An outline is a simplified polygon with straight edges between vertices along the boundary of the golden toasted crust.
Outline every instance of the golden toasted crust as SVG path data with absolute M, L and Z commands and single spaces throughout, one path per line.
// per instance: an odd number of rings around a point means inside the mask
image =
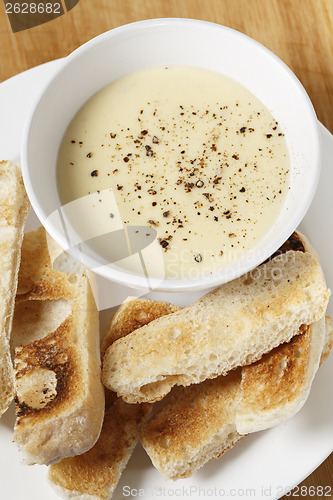
M 54 463 L 65 457 L 83 453 L 93 446 L 100 433 L 104 412 L 104 391 L 100 378 L 99 330 L 98 313 L 87 274 L 84 270 L 80 273 L 63 273 L 52 268 L 54 255 L 61 254 L 62 250 L 50 239 L 42 227 L 25 235 L 23 246 L 17 298 L 17 314 L 14 319 L 13 342 L 17 347 L 15 351 L 16 391 L 16 408 L 17 416 L 14 435 L 14 440 L 18 444 L 27 463 L 36 463 L 47 464 Z M 51 333 L 47 328 L 48 316 L 59 315 L 59 326 Z M 44 308 L 35 307 L 39 304 L 47 304 L 46 313 Z M 33 327 L 27 322 L 33 319 Z
M 103 362 L 103 382 L 109 388 L 114 390 L 128 402 L 157 401 L 167 394 L 174 385 L 188 385 L 226 373 L 232 369 L 252 363 L 281 343 L 289 341 L 298 332 L 300 325 L 315 322 L 324 314 L 330 293 L 327 289 L 319 262 L 312 252 L 291 251 L 276 257 L 259 268 L 207 294 L 193 304 L 167 317 L 159 318 L 149 324 L 138 329 L 123 339 L 119 339 L 106 351 Z
M 289 343 L 282 344 L 265 355 L 258 361 L 248 366 L 242 368 L 242 406 L 258 411 L 262 410 L 269 413 L 274 411 L 282 404 L 291 397 L 295 388 L 299 384 L 303 384 L 307 372 L 311 342 L 310 328 L 308 326 L 303 328 L 303 333 L 294 337 Z M 251 412 L 251 418 L 256 419 L 256 416 Z
M 73 317 L 68 317 L 57 330 L 43 339 L 28 344 L 16 350 L 16 384 L 20 391 L 20 380 L 26 376 L 37 378 L 38 373 L 46 375 L 46 371 L 53 372 L 55 379 L 51 387 L 44 381 L 42 394 L 30 393 L 30 399 L 26 392 L 21 400 L 20 393 L 15 399 L 16 403 L 17 429 L 24 420 L 24 424 L 34 426 L 37 422 L 41 423 L 48 420 L 48 418 L 58 412 L 66 412 L 76 398 L 83 397 L 84 388 L 80 383 L 80 358 L 74 348 L 71 337 L 71 333 L 73 326 Z
M 51 482 L 64 490 L 79 495 L 89 495 L 103 500 L 111 498 L 122 471 L 126 464 L 138 439 L 138 430 L 150 410 L 150 405 L 128 405 L 118 398 L 114 401 L 110 402 L 106 405 L 104 422 L 100 437 L 94 446 L 87 452 L 79 456 L 64 459 L 59 463 L 50 467 L 48 477 Z
M 82 455 L 65 459 L 49 468 L 48 478 L 54 486 L 64 494 L 72 497 L 84 495 L 89 495 L 94 498 L 103 500 L 111 498 L 113 492 L 138 440 L 140 428 L 150 413 L 152 405 L 148 404 L 141 404 L 135 405 L 126 403 L 112 392 L 105 389 L 106 402 L 105 415 L 101 434 L 95 446 Z M 101 348 L 103 352 L 116 340 L 129 334 L 135 329 L 163 315 L 168 314 L 180 308 L 168 303 L 139 298 L 130 298 L 123 303 L 111 319 L 103 339 Z
M 306 399 L 313 376 L 317 368 L 323 341 L 323 329 L 316 324 L 311 326 L 301 325 L 295 337 L 288 343 L 280 345 L 251 365 L 238 369 L 238 378 L 237 383 L 230 377 L 236 377 L 234 373 L 187 387 L 175 387 L 163 400 L 156 404 L 152 418 L 141 428 L 141 440 L 153 463 L 163 474 L 172 479 L 189 476 L 210 458 L 217 458 L 231 447 L 248 432 L 259 430 L 260 426 L 268 427 L 290 417 Z M 300 234 L 294 233 L 272 258 L 291 250 L 304 252 L 310 249 L 309 243 Z M 244 419 L 251 420 L 246 431 L 237 427 L 237 413 L 242 399 Z M 218 437 L 218 431 L 213 427 L 217 422 L 221 431 L 226 425 L 232 438 Z M 207 444 L 213 435 L 215 448 L 211 447 L 207 458 Z M 222 400 L 222 408 L 218 406 Z
M 25 221 L 27 214 L 30 209 L 30 203 L 24 186 L 23 179 L 20 167 L 9 161 L 0 161 L 0 182 L 1 188 L 0 221 L 1 228 L 7 226 L 20 227 Z
M 14 385 L 14 378 L 13 371 L 12 362 L 10 354 L 10 349 L 8 341 L 4 337 L 0 337 L 0 352 L 2 353 L 0 367 L 0 385 L 1 389 L 0 406 L 0 417 L 8 408 L 12 401 L 14 397 L 15 392 Z
M 150 420 L 144 424 L 141 430 L 141 441 L 156 468 L 166 477 L 174 479 L 189 477 L 196 470 L 212 459 L 218 458 L 237 442 L 242 437 L 236 432 L 235 421 L 235 411 L 241 376 L 241 371 L 239 369 L 226 376 L 222 376 L 186 387 L 175 387 L 168 396 L 158 403 Z
M 0 417 L 6 411 L 14 396 L 14 377 L 10 351 L 10 341 L 14 309 L 22 242 L 25 222 L 30 208 L 30 204 L 24 186 L 20 167 L 7 161 L 0 161 L 0 260 L 1 264 L 0 283 L 0 402 Z
M 264 356 L 257 362 L 243 368 L 239 400 L 236 415 L 236 425 L 239 433 L 244 434 L 268 428 L 286 420 L 295 414 L 304 404 L 308 396 L 312 381 L 318 368 L 324 344 L 325 331 L 324 316 L 310 325 L 302 325 L 298 332 L 300 335 L 295 336 L 289 343 L 282 344 Z M 294 249 L 317 256 L 309 241 L 300 233 L 294 233 L 278 252 L 282 253 Z
M 243 379 L 244 390 L 250 389 L 246 391 L 248 398 L 251 398 L 256 405 L 261 406 L 270 411 L 287 398 L 291 396 L 294 388 L 303 383 L 305 378 L 310 356 L 311 340 L 310 327 L 304 325 L 302 334 L 296 336 L 288 343 L 283 344 L 279 346 L 263 356 L 260 360 L 246 367 L 243 367 L 243 374 L 246 375 Z M 259 386 L 260 392 L 255 390 Z
M 325 338 L 325 331 L 324 316 L 320 320 L 308 326 L 302 326 L 301 334 L 296 336 L 288 343 L 280 345 L 269 353 L 264 355 L 259 361 L 242 369 L 242 378 L 236 415 L 236 425 L 239 433 L 244 434 L 268 428 L 287 420 L 300 410 L 308 397 L 313 379 L 318 369 Z
M 162 316 L 166 315 L 181 309 L 180 307 L 170 304 L 170 303 L 141 298 L 137 299 L 133 298 L 129 298 L 122 304 L 112 318 L 106 330 L 101 347 L 101 353 L 102 357 L 109 346 L 110 346 L 117 340 L 126 336 L 135 330 Z
M 22 249 L 22 264 L 19 271 L 19 280 L 16 299 L 16 303 L 29 300 L 56 300 L 60 298 L 64 298 L 71 300 L 75 297 L 76 289 L 70 283 L 66 274 L 55 270 L 52 265 L 53 263 L 50 253 L 52 244 L 50 238 L 45 231 L 43 227 L 39 227 L 38 229 L 25 235 L 24 242 Z

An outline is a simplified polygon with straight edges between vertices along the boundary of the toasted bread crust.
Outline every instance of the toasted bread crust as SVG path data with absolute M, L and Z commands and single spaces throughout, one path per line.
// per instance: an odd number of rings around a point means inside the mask
M 106 403 L 105 417 L 100 437 L 94 446 L 88 451 L 82 455 L 63 459 L 62 461 L 50 467 L 48 477 L 49 481 L 62 489 L 64 493 L 71 492 L 71 496 L 90 495 L 95 498 L 103 500 L 111 498 L 120 476 L 130 457 L 138 439 L 139 429 L 150 411 L 150 405 L 145 404 L 139 405 L 128 405 L 119 398 L 108 397 L 112 400 Z
M 78 397 L 82 397 L 83 388 L 80 384 L 80 360 L 71 342 L 70 333 L 73 327 L 73 318 L 69 316 L 60 326 L 56 331 L 45 338 L 28 344 L 16 350 L 16 381 L 19 388 L 20 384 L 20 379 L 34 372 L 34 370 L 47 370 L 55 373 L 56 384 L 52 399 L 49 395 L 50 389 L 46 385 L 44 390 L 45 394 L 45 398 L 44 402 L 40 397 L 37 409 L 16 397 L 16 415 L 17 417 L 16 426 L 19 426 L 23 421 L 27 426 L 27 417 L 31 417 L 30 424 L 34 426 L 34 421 L 36 417 L 40 423 L 58 411 L 65 411 L 67 407 L 71 405 L 74 398 Z
M 14 437 L 27 463 L 51 464 L 65 457 L 83 453 L 93 446 L 100 434 L 104 413 L 104 391 L 100 378 L 99 330 L 98 313 L 87 274 L 84 270 L 80 273 L 67 274 L 53 269 L 53 252 L 62 254 L 62 250 L 53 241 L 49 242 L 47 234 L 42 227 L 25 235 L 22 252 L 22 261 L 17 299 L 19 317 L 15 317 L 13 335 L 15 344 L 22 343 L 15 351 L 16 385 L 17 389 L 16 406 L 17 416 Z M 38 308 L 29 308 L 29 304 L 49 301 L 48 314 L 52 314 L 52 302 L 59 305 L 59 300 L 63 300 L 71 312 L 54 331 L 36 339 L 34 329 L 24 328 L 25 312 L 30 320 L 32 312 L 38 316 L 34 324 L 35 330 L 41 330 L 47 320 L 41 316 Z M 18 338 L 14 337 L 17 328 Z
M 243 374 L 247 373 L 243 380 L 244 385 L 248 387 L 251 392 L 247 391 L 247 395 L 255 400 L 256 405 L 261 406 L 270 411 L 278 405 L 292 394 L 292 388 L 296 388 L 300 384 L 304 382 L 309 360 L 311 343 L 311 337 L 310 326 L 304 326 L 301 334 L 296 336 L 288 343 L 282 344 L 265 355 L 258 361 L 246 367 L 243 367 Z M 255 390 L 256 385 L 260 386 L 260 391 Z M 273 382 L 277 384 L 274 387 Z
M 129 298 L 122 304 L 112 318 L 106 330 L 101 346 L 101 356 L 103 357 L 106 350 L 117 340 L 126 336 L 132 332 L 158 318 L 181 309 L 181 308 L 170 303 L 151 300 L 142 298 L 138 299 L 133 298 Z
M 162 317 L 135 331 L 124 339 L 119 339 L 106 351 L 103 362 L 103 382 L 109 388 L 114 390 L 128 402 L 158 401 L 166 395 L 174 385 L 187 385 L 224 374 L 237 367 L 249 364 L 261 358 L 264 353 L 289 340 L 298 333 L 301 325 L 317 321 L 324 314 L 330 293 L 327 289 L 321 268 L 317 258 L 309 247 L 298 242 L 299 238 L 294 238 L 292 245 L 307 251 L 290 250 L 277 256 L 254 271 L 207 294 L 193 304 L 173 314 L 171 318 Z M 275 332 L 274 336 L 270 326 L 274 324 Z M 159 364 L 155 361 L 158 356 Z
M 48 480 L 65 496 L 78 497 L 88 494 L 91 498 L 105 500 L 111 498 L 113 492 L 138 440 L 140 427 L 147 418 L 152 408 L 151 404 L 141 404 L 135 405 L 126 403 L 114 393 L 105 389 L 105 395 L 106 399 L 105 414 L 101 435 L 95 445 L 87 452 L 79 456 L 67 458 L 49 468 Z M 171 304 L 145 299 L 130 298 L 126 300 L 118 309 L 110 321 L 102 342 L 102 352 L 106 350 L 114 341 L 129 334 L 135 329 L 161 316 L 179 309 Z
M 22 259 L 23 263 L 19 270 L 19 279 L 16 300 L 17 303 L 29 300 L 56 300 L 60 298 L 64 298 L 71 300 L 75 298 L 76 288 L 71 285 L 66 274 L 56 271 L 52 266 L 54 258 L 50 253 L 52 250 L 51 245 L 54 246 L 55 251 L 60 251 L 50 239 L 42 226 L 37 229 L 29 233 L 29 236 L 25 235 L 24 242 L 22 249 Z
M 30 204 L 24 186 L 20 167 L 7 161 L 0 161 L 0 225 L 1 237 L 0 250 L 1 272 L 0 307 L 0 417 L 6 411 L 14 396 L 14 376 L 10 351 L 10 342 L 17 284 L 22 242 L 25 222 L 30 208 Z
M 242 368 L 242 378 L 236 414 L 236 424 L 238 432 L 242 434 L 263 430 L 278 424 L 290 418 L 301 409 L 309 394 L 313 379 L 318 369 L 324 344 L 325 332 L 324 316 L 317 322 L 304 327 L 300 330 L 301 334 L 296 336 L 288 343 L 283 344 L 264 355 L 258 362 Z
M 175 387 L 168 396 L 158 403 L 150 420 L 142 426 L 140 438 L 143 445 L 156 468 L 164 475 L 169 478 L 176 479 L 189 477 L 198 469 L 210 460 L 219 458 L 238 441 L 243 437 L 236 432 L 235 419 L 235 413 L 237 397 L 241 378 L 241 370 L 239 369 L 226 376 L 222 376 L 186 387 Z

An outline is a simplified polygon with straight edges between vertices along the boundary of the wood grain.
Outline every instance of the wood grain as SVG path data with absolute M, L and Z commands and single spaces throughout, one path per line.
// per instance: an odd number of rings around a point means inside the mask
M 308 92 L 320 121 L 333 133 L 333 2 L 329 0 L 163 0 L 100 0 L 96 3 L 92 0 L 80 0 L 79 4 L 65 15 L 46 24 L 13 35 L 2 4 L 0 11 L 0 38 L 1 42 L 0 81 L 4 80 L 24 70 L 37 65 L 66 55 L 86 41 L 104 31 L 129 22 L 156 17 L 188 17 L 202 19 L 226 25 L 243 32 L 259 41 L 279 56 L 296 74 Z
M 129 0 L 80 0 L 79 4 L 65 15 L 41 26 L 13 34 L 6 15 L 3 2 L 0 6 L 0 82 L 22 71 L 48 61 L 65 56 L 84 42 L 105 31 L 123 24 L 144 19 L 160 17 L 183 17 L 203 19 L 228 26 L 247 34 L 263 44 L 275 53 L 292 69 L 306 89 L 312 101 L 319 119 L 333 134 L 333 0 Z M 302 483 L 303 486 L 329 486 L 333 489 L 333 454 L 321 466 Z M 299 494 L 303 498 L 319 498 L 319 496 L 303 495 Z

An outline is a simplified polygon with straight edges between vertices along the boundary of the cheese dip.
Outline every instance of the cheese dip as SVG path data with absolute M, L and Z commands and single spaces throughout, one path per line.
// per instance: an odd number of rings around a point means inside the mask
M 196 277 L 213 273 L 234 263 L 255 246 L 271 227 L 281 211 L 289 186 L 289 156 L 283 132 L 267 108 L 243 86 L 220 74 L 200 68 L 172 65 L 148 68 L 120 78 L 96 93 L 76 114 L 63 137 L 58 157 L 57 175 L 59 196 L 64 205 L 84 197 L 94 196 L 95 203 L 81 204 L 81 216 L 85 226 L 99 224 L 101 233 L 107 232 L 115 211 L 109 207 L 103 193 L 110 192 L 115 200 L 123 226 L 143 226 L 154 228 L 157 233 L 157 248 L 163 255 L 165 277 L 170 279 Z

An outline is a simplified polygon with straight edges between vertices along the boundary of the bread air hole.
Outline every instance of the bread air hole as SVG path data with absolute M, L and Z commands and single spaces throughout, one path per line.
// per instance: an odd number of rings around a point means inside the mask
M 169 448 L 170 440 L 169 438 L 162 438 L 159 443 L 161 448 L 166 449 L 168 449 Z
M 52 266 L 54 270 L 60 272 L 65 273 L 69 273 L 70 277 L 74 273 L 75 273 L 79 274 L 83 272 L 83 265 L 72 257 L 67 253 L 63 252 L 55 258 Z
M 17 347 L 26 345 L 34 341 L 44 338 L 49 334 L 55 331 L 71 313 L 71 302 L 65 299 L 59 299 L 57 300 L 31 300 L 23 302 L 19 302 L 15 307 L 15 313 L 13 322 L 12 351 Z
M 287 361 L 285 357 L 279 364 L 277 370 L 277 372 L 278 376 L 282 377 L 285 369 L 287 366 Z
M 24 403 L 30 407 L 36 409 L 43 409 L 56 395 L 57 380 L 56 375 L 53 371 L 43 368 L 38 367 L 29 371 L 22 377 L 17 380 L 17 396 L 20 403 Z
M 229 444 L 233 442 L 234 442 L 235 438 L 236 440 L 237 434 L 234 430 L 234 432 L 229 433 L 227 437 L 227 441 Z
M 175 340 L 181 335 L 181 331 L 178 329 L 171 329 L 168 335 L 169 340 Z
M 302 349 L 303 348 L 299 347 L 295 350 L 295 354 L 294 354 L 296 358 L 300 358 L 302 355 Z
M 76 284 L 78 280 L 78 276 L 75 274 L 70 274 L 67 278 L 68 282 L 73 285 L 75 285 Z

